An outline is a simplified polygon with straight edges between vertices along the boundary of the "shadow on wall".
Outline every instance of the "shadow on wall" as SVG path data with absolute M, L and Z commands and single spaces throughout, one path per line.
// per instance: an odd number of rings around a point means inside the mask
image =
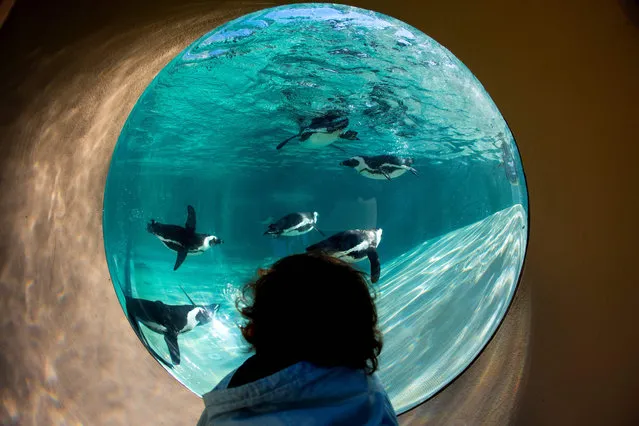
M 639 0 L 619 0 L 620 5 L 630 20 L 634 25 L 639 27 Z
M 76 38 L 74 43 L 57 47 L 54 40 L 40 39 L 20 60 L 0 69 L 1 112 L 8 125 L 1 127 L 0 140 L 12 142 L 1 147 L 3 155 L 0 184 L 0 301 L 2 344 L 0 359 L 2 424 L 40 425 L 49 424 L 147 424 L 154 418 L 166 424 L 196 424 L 202 402 L 160 369 L 141 346 L 124 317 L 110 282 L 103 250 L 101 222 L 103 189 L 110 157 L 122 125 L 140 94 L 161 68 L 196 37 L 230 19 L 267 5 L 243 3 L 236 7 L 198 4 L 174 7 L 165 17 L 151 22 L 131 21 L 128 26 L 103 26 L 92 29 L 89 36 Z M 480 418 L 504 424 L 509 420 L 525 370 L 529 325 L 529 296 L 520 289 L 507 320 L 489 347 L 465 375 L 431 401 L 401 417 L 404 424 L 421 424 L 427 419 L 445 423 L 452 417 L 469 421 Z M 10 20 L 0 40 L 10 42 L 29 30 L 10 28 Z M 500 395 L 501 407 L 487 407 L 486 398 L 495 401 L 495 394 Z M 3 1 L 0 10 L 8 10 L 12 2 Z

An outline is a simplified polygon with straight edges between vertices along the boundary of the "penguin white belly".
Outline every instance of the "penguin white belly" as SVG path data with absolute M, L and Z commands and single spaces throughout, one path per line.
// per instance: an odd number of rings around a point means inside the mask
M 155 235 L 168 249 L 175 250 L 175 248 L 170 245 L 177 246 L 183 246 L 181 242 L 169 239 L 170 238 L 165 238 L 159 235 Z
M 361 174 L 366 177 L 371 179 L 380 180 L 387 180 L 386 176 L 380 173 L 372 173 L 365 169 L 362 169 Z M 389 173 L 388 172 L 388 176 L 392 179 L 396 178 L 406 173 L 407 169 L 396 169 Z
M 283 232 L 282 231 L 282 235 L 287 236 L 297 236 L 302 235 L 309 232 L 313 229 L 311 228 L 310 228 L 306 230 L 301 230 L 295 229 L 287 230 Z
M 142 323 L 150 329 L 156 332 L 157 333 L 162 333 L 166 332 L 167 328 L 160 324 L 153 322 L 145 321 L 141 321 Z
M 196 308 L 188 312 L 187 317 L 187 322 L 185 326 L 180 330 L 180 333 L 184 333 L 193 330 L 198 324 L 196 317 L 200 310 Z
M 333 256 L 338 258 L 344 261 L 349 263 L 353 263 L 358 262 L 366 258 L 365 256 L 358 258 L 353 257 L 354 254 L 364 250 L 368 249 L 369 245 L 369 241 L 363 241 L 351 249 L 341 252 L 336 252 Z
M 332 133 L 315 133 L 310 136 L 307 140 L 303 142 L 303 145 L 309 148 L 321 148 L 329 145 L 336 141 L 339 137 L 341 131 L 338 130 Z
M 310 225 L 314 224 L 310 221 L 306 219 L 302 221 L 294 227 L 283 231 L 282 234 L 284 236 L 297 236 L 302 235 L 309 232 L 313 229 Z
M 197 248 L 192 250 L 189 250 L 189 255 L 199 255 L 203 253 L 208 250 L 208 248 L 200 247 Z

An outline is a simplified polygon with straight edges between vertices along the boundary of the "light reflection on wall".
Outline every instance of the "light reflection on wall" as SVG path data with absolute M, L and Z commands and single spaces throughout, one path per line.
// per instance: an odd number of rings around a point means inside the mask
M 127 32 L 115 27 L 102 29 L 90 37 L 50 55 L 35 58 L 34 74 L 27 77 L 20 87 L 3 87 L 1 92 L 29 100 L 12 124 L 3 130 L 2 140 L 13 142 L 1 168 L 0 277 L 3 336 L 12 336 L 0 355 L 3 378 L 1 424 L 146 424 L 143 420 L 158 417 L 158 406 L 163 408 L 162 419 L 168 424 L 195 424 L 202 403 L 160 369 L 138 342 L 124 316 L 113 291 L 104 257 L 101 223 L 102 198 L 108 163 L 123 123 L 140 94 L 159 70 L 195 37 L 232 16 L 248 13 L 247 7 L 217 13 L 186 9 L 161 24 L 140 26 Z

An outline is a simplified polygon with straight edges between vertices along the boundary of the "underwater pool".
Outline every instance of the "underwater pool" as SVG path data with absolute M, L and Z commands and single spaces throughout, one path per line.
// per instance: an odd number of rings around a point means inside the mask
M 343 230 L 384 230 L 376 249 L 382 273 L 374 284 L 384 341 L 379 374 L 398 414 L 422 402 L 458 376 L 482 350 L 503 318 L 515 290 L 524 259 L 528 230 L 527 192 L 519 154 L 507 124 L 480 83 L 458 59 L 428 36 L 398 20 L 360 8 L 323 4 L 297 4 L 262 10 L 230 22 L 201 37 L 170 62 L 145 90 L 126 122 L 114 152 L 105 189 L 103 226 L 107 259 L 116 293 L 143 340 L 169 372 L 198 396 L 208 391 L 249 356 L 237 326 L 242 321 L 234 306 L 238 291 L 261 268 L 320 241 Z M 134 316 L 132 300 L 157 301 L 170 305 L 217 305 L 212 319 L 177 337 L 181 362 L 175 364 L 165 332 Z M 263 233 L 281 218 L 293 212 L 310 212 L 290 226 L 304 225 L 299 235 L 274 237 Z M 201 255 L 172 250 L 179 235 L 189 235 L 192 250 L 213 245 Z M 364 255 L 357 267 L 370 274 L 375 260 Z

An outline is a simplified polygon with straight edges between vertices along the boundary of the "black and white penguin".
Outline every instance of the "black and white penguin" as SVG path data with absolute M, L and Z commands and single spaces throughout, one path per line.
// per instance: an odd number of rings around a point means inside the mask
M 414 160 L 411 158 L 403 158 L 392 155 L 362 156 L 353 157 L 340 163 L 340 165 L 353 168 L 363 176 L 372 179 L 385 179 L 390 180 L 399 177 L 408 171 L 417 176 L 417 170 L 412 167 Z
M 360 140 L 357 136 L 357 132 L 350 130 L 346 130 L 349 124 L 349 119 L 342 114 L 333 111 L 319 117 L 313 118 L 308 126 L 302 128 L 299 133 L 283 141 L 277 146 L 277 150 L 281 149 L 290 141 L 299 137 L 300 141 L 306 146 L 312 148 L 321 148 L 332 144 L 339 139 L 354 140 Z
M 274 223 L 270 224 L 264 234 L 265 235 L 271 235 L 276 237 L 283 236 L 296 236 L 304 234 L 314 229 L 322 235 L 324 236 L 324 233 L 317 228 L 317 221 L 319 214 L 316 212 L 305 212 L 301 213 L 292 213 L 283 217 Z
M 169 368 L 180 364 L 181 357 L 178 342 L 178 335 L 191 331 L 196 327 L 211 322 L 219 308 L 220 304 L 196 305 L 186 292 L 184 293 L 191 304 L 185 305 L 169 305 L 159 301 L 153 301 L 132 297 L 132 273 L 131 244 L 130 239 L 127 244 L 126 258 L 124 268 L 124 293 L 126 314 L 134 331 L 152 355 L 160 362 Z M 151 330 L 164 336 L 171 358 L 171 363 L 158 354 L 150 345 L 140 328 L 140 322 Z
M 169 305 L 159 301 L 154 301 L 130 297 L 126 297 L 126 309 L 129 320 L 134 330 L 138 336 L 142 336 L 139 324 L 143 324 L 151 330 L 163 335 L 168 348 L 173 366 L 180 364 L 180 351 L 178 343 L 178 335 L 191 331 L 196 327 L 211 322 L 220 305 L 216 304 L 205 305 L 196 305 L 192 302 L 188 305 Z M 171 366 L 160 357 L 159 358 L 165 365 Z M 154 352 L 155 357 L 159 356 Z
M 188 254 L 200 254 L 206 251 L 213 246 L 224 242 L 214 235 L 195 233 L 196 219 L 195 209 L 190 204 L 187 208 L 188 214 L 185 226 L 172 225 L 164 224 L 151 220 L 147 227 L 147 231 L 159 238 L 166 247 L 177 252 L 177 258 L 174 267 L 176 271 L 184 261 Z
M 382 234 L 382 229 L 378 229 L 368 230 L 349 230 L 338 233 L 316 244 L 310 246 L 306 248 L 307 252 L 319 251 L 340 259 L 350 263 L 358 262 L 366 258 L 369 258 L 371 269 L 371 282 L 374 283 L 378 281 L 381 273 L 381 267 L 377 248 L 381 240 Z

